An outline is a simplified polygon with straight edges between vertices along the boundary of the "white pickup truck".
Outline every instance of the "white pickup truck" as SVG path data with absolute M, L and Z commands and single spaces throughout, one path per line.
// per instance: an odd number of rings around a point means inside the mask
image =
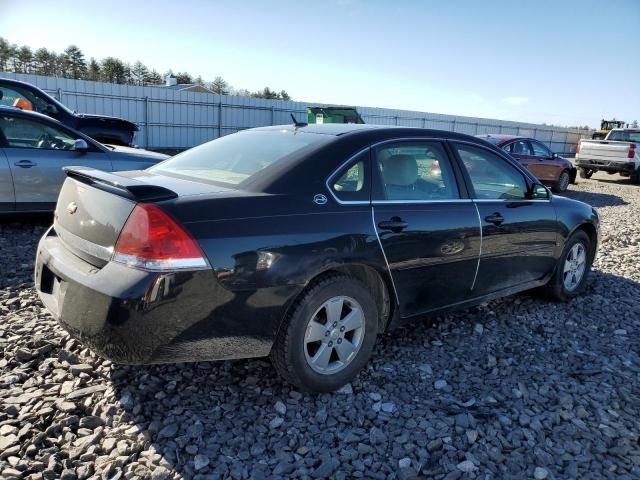
M 612 129 L 603 140 L 580 140 L 576 153 L 575 164 L 581 178 L 590 178 L 593 173 L 599 171 L 604 171 L 610 174 L 618 173 L 623 176 L 630 177 L 632 183 L 640 184 L 640 129 L 634 128 L 627 128 L 623 129 Z

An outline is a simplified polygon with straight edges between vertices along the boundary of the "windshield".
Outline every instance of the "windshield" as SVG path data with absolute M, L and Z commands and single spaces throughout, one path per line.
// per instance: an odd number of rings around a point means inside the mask
M 330 140 L 330 136 L 298 132 L 269 130 L 267 131 L 250 131 L 229 135 L 201 145 L 177 155 L 149 169 L 153 172 L 179 176 L 189 179 L 217 182 L 236 185 L 248 179 L 258 172 L 277 162 L 283 161 L 295 154 L 300 154 L 317 144 Z
M 618 130 L 614 130 L 609 133 L 607 140 L 617 141 L 634 142 L 640 142 L 640 131 L 632 131 Z

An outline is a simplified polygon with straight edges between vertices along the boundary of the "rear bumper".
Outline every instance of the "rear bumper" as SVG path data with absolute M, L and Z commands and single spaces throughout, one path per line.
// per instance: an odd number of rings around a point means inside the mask
M 35 270 L 35 286 L 44 305 L 69 333 L 104 357 L 118 363 L 133 364 L 168 363 L 267 356 L 276 335 L 273 326 L 280 317 L 282 306 L 275 299 L 283 297 L 283 291 L 274 292 L 268 288 L 246 292 L 233 292 L 221 286 L 212 270 L 161 273 L 138 270 L 110 261 L 100 270 L 69 252 L 51 229 L 39 242 Z M 254 305 L 264 305 L 270 303 L 257 310 Z
M 615 173 L 621 172 L 630 174 L 636 171 L 636 165 L 634 161 L 625 162 L 606 160 L 601 160 L 585 158 L 580 158 L 575 160 L 575 165 L 580 168 L 584 168 L 592 170 L 597 170 Z

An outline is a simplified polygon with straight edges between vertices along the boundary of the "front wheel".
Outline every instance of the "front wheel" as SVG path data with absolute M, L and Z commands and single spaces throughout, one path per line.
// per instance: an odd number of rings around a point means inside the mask
M 591 178 L 594 172 L 591 170 L 586 168 L 580 167 L 579 170 L 579 174 L 580 178 L 589 179 Z
M 371 294 L 363 284 L 354 278 L 338 274 L 328 276 L 313 284 L 303 293 L 284 320 L 272 349 L 271 358 L 276 369 L 284 379 L 301 389 L 313 392 L 328 392 L 336 390 L 354 378 L 368 360 L 372 352 L 378 332 L 378 313 L 375 301 Z
M 570 182 L 570 174 L 567 170 L 563 170 L 557 180 L 553 186 L 552 190 L 556 193 L 562 193 L 566 191 Z
M 586 280 L 591 268 L 592 257 L 590 240 L 587 234 L 583 230 L 578 230 L 570 237 L 566 243 L 562 254 L 557 264 L 555 273 L 545 288 L 548 295 L 557 300 L 563 301 L 567 301 L 579 295 L 583 290 L 585 286 Z

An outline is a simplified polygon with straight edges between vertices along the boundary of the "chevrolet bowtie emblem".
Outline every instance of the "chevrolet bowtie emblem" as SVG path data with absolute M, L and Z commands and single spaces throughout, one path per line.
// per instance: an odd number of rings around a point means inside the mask
M 77 209 L 78 208 L 76 203 L 74 202 L 70 202 L 67 206 L 67 211 L 69 214 L 73 214 L 76 213 Z

